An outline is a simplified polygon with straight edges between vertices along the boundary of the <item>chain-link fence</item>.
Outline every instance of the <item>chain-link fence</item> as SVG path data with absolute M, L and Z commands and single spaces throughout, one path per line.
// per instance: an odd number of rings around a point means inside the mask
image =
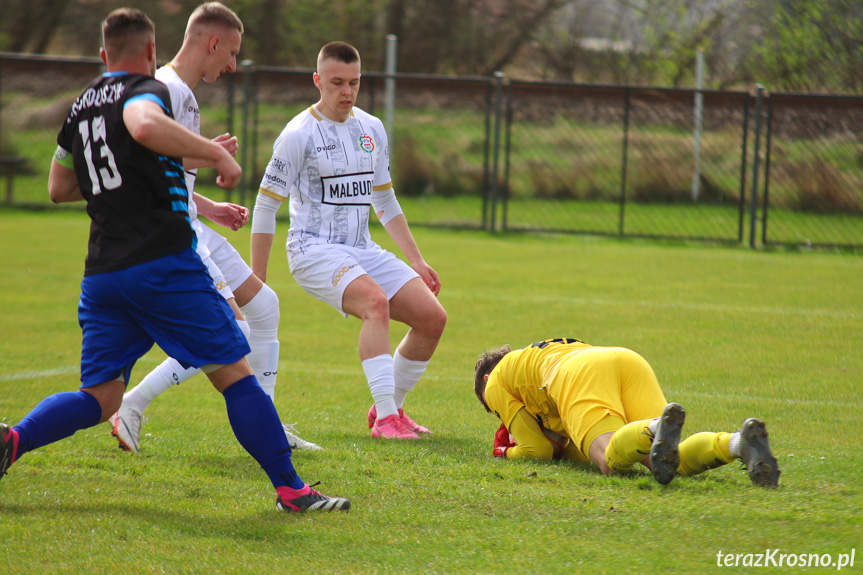
M 450 77 L 366 72 L 357 105 L 385 120 L 390 134 L 392 180 L 411 224 L 503 230 L 529 230 L 702 240 L 732 243 L 863 247 L 863 97 L 806 95 L 682 90 L 520 81 L 503 77 Z M 6 204 L 47 205 L 45 184 L 57 130 L 70 103 L 101 68 L 99 60 L 53 58 L 0 54 L 0 167 L 5 173 Z M 228 198 L 247 205 L 252 203 L 276 137 L 294 115 L 319 99 L 309 70 L 260 67 L 245 63 L 238 72 L 212 85 L 201 83 L 196 90 L 202 110 L 202 134 L 212 137 L 227 130 L 240 138 L 244 181 Z M 386 108 L 387 80 L 395 83 L 394 108 Z M 202 173 L 198 185 L 212 185 L 215 176 Z

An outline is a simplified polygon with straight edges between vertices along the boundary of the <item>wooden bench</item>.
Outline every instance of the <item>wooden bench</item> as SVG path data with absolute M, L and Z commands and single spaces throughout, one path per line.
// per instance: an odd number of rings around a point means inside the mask
M 25 158 L 18 156 L 0 156 L 0 169 L 5 174 L 6 184 L 5 204 L 11 204 L 13 199 L 13 185 L 15 176 L 18 170 L 22 168 L 26 161 Z

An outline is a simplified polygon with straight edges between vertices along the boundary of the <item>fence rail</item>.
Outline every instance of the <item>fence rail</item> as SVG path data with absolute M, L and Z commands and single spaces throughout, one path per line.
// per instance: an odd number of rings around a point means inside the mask
M 760 246 L 779 245 L 832 246 L 857 249 L 863 245 L 863 97 L 773 93 L 754 87 L 752 91 L 712 91 L 525 81 L 503 77 L 463 77 L 365 72 L 357 106 L 384 118 L 385 81 L 394 80 L 397 86 L 390 138 L 392 175 L 405 211 L 412 224 L 686 239 Z M 57 129 L 74 96 L 102 69 L 98 59 L 0 54 L 0 155 L 14 163 L 15 196 L 7 193 L 7 203 L 45 203 L 45 180 Z M 228 131 L 240 136 L 244 178 L 231 200 L 251 203 L 276 137 L 292 116 L 318 99 L 309 70 L 245 65 L 237 73 L 214 85 L 200 84 L 197 90 L 205 136 Z

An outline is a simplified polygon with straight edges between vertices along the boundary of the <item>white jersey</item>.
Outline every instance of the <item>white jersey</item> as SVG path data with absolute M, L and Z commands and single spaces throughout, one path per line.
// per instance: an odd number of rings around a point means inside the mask
M 298 256 L 311 246 L 325 244 L 340 244 L 362 249 L 376 246 L 369 234 L 369 215 L 373 191 L 382 192 L 392 188 L 389 166 L 388 142 L 382 121 L 354 106 L 348 121 L 338 124 L 311 107 L 292 118 L 275 142 L 272 157 L 263 176 L 260 193 L 283 202 L 289 199 L 291 227 L 288 234 L 287 247 L 289 254 Z
M 200 135 L 200 113 L 197 101 L 192 90 L 182 79 L 171 65 L 165 65 L 156 71 L 155 78 L 168 86 L 171 98 L 173 111 L 175 120 L 189 130 Z M 190 218 L 193 222 L 197 217 L 197 209 L 193 196 L 197 169 L 185 170 L 185 178 L 189 195 L 188 201 Z

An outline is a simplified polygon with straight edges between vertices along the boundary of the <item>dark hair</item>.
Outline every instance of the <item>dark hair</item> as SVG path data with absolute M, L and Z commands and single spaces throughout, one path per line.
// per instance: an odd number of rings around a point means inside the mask
M 348 43 L 338 41 L 334 41 L 327 44 L 322 47 L 319 53 L 318 60 L 318 66 L 324 60 L 329 59 L 333 59 L 346 64 L 350 64 L 360 61 L 360 56 L 358 50 Z
M 475 393 L 480 402 L 485 408 L 487 412 L 491 413 L 491 410 L 486 403 L 484 399 L 484 394 L 487 382 L 485 380 L 484 376 L 491 373 L 504 356 L 512 351 L 509 345 L 504 345 L 491 351 L 483 352 L 476 363 L 475 370 L 475 378 L 474 387 Z
M 133 8 L 120 8 L 110 12 L 102 24 L 102 30 L 103 40 L 106 42 L 129 36 L 135 36 L 143 34 L 155 34 L 155 23 L 143 12 Z
M 232 10 L 220 2 L 208 2 L 198 6 L 193 12 L 189 19 L 189 26 L 198 25 L 221 25 L 236 30 L 242 35 L 244 32 L 244 27 L 242 22 L 238 15 Z

